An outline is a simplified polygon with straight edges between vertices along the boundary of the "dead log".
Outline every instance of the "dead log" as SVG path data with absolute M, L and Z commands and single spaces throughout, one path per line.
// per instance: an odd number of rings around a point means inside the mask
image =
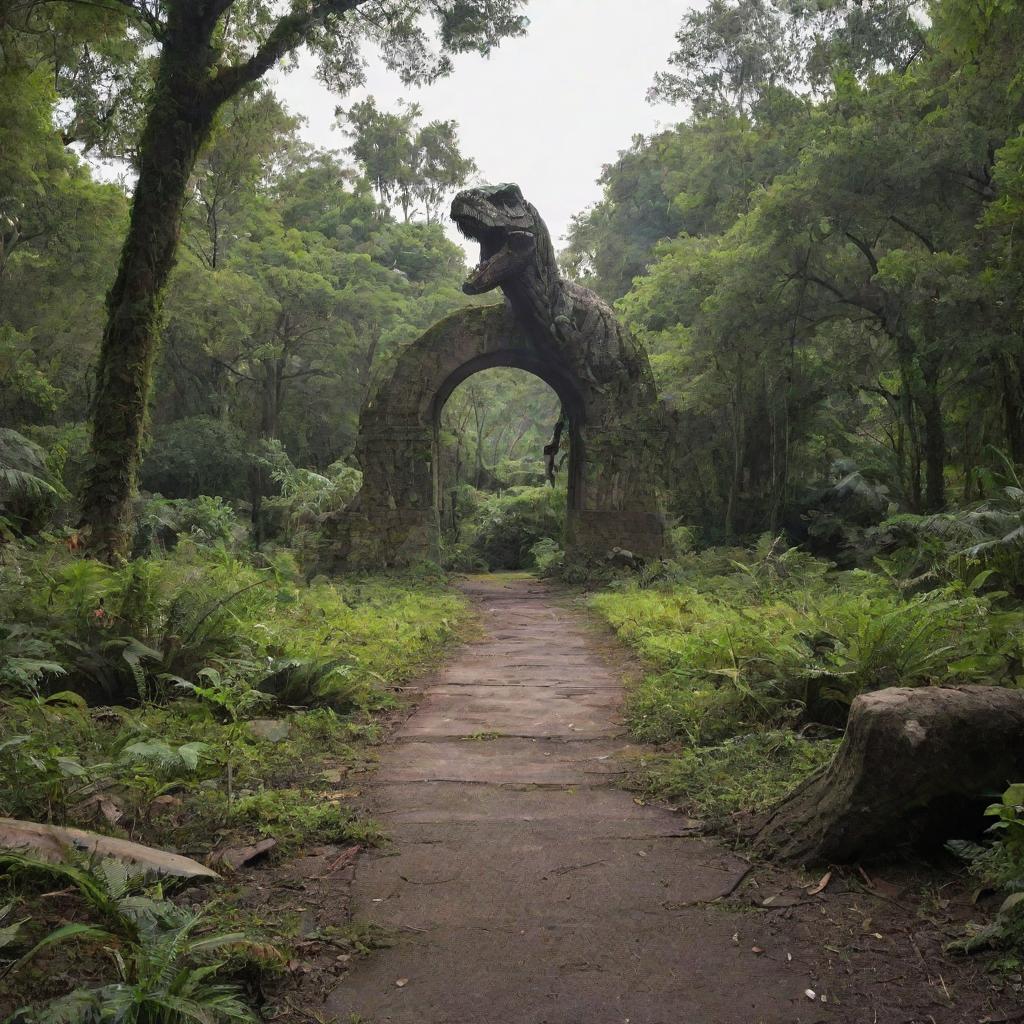
M 845 736 L 831 765 L 816 773 L 779 804 L 755 831 L 755 844 L 769 854 L 804 863 L 839 863 L 889 854 L 900 847 L 936 845 L 947 839 L 977 836 L 984 824 L 982 810 L 1007 785 L 1024 779 L 1024 691 L 985 686 L 954 687 L 890 688 L 857 697 L 852 704 Z

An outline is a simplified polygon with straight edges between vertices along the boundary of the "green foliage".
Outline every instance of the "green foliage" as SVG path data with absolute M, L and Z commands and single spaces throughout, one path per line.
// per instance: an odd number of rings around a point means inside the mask
M 247 473 L 250 462 L 247 443 L 242 430 L 234 423 L 206 415 L 184 416 L 156 429 L 153 442 L 142 465 L 140 482 L 144 489 L 174 498 L 195 498 L 201 495 L 218 495 L 228 499 L 244 497 L 247 493 Z
M 991 498 L 959 510 L 925 517 L 905 515 L 894 518 L 881 528 L 895 530 L 908 547 L 911 540 L 919 547 L 926 546 L 920 561 L 961 578 L 982 569 L 997 582 L 1019 593 L 1024 593 L 1024 488 L 1014 466 L 1003 456 L 1005 483 Z
M 32 630 L 20 624 L 6 626 L 0 625 L 0 687 L 7 687 L 17 691 L 35 693 L 49 681 L 66 674 L 65 668 L 57 661 L 58 653 L 54 638 Z
M 985 847 L 967 843 L 950 843 L 950 848 L 970 862 L 972 871 L 983 883 L 1002 894 L 1002 900 L 993 920 L 984 925 L 971 925 L 966 937 L 951 944 L 951 948 L 964 952 L 1004 947 L 1020 956 L 1024 955 L 1024 784 L 1019 783 L 1010 786 L 1002 795 L 1001 800 L 987 808 L 986 815 L 996 819 L 989 832 L 995 842 Z
M 7 870 L 73 885 L 102 925 L 67 924 L 46 935 L 17 963 L 16 968 L 48 949 L 72 940 L 110 944 L 118 980 L 89 989 L 78 989 L 41 1007 L 24 1007 L 18 1011 L 18 1019 L 40 1024 L 89 1022 L 109 1018 L 132 1024 L 156 1024 L 169 1021 L 209 1023 L 257 1020 L 236 987 L 216 980 L 227 950 L 246 944 L 245 934 L 206 931 L 204 917 L 162 898 L 135 894 L 138 888 L 120 862 L 102 861 L 97 865 L 50 864 L 21 855 L 3 854 L 0 863 Z
M 45 454 L 39 446 L 12 429 L 3 426 L 0 430 L 0 539 L 10 539 L 15 532 L 23 532 L 38 528 L 55 506 L 58 499 L 66 494 L 60 482 L 52 476 L 46 462 Z
M 321 844 L 357 843 L 361 845 L 378 845 L 384 841 L 383 834 L 374 822 L 358 818 L 347 807 L 325 798 L 322 793 L 291 789 L 260 790 L 252 795 L 240 797 L 232 806 L 230 816 L 233 821 L 246 823 L 265 836 L 273 836 L 285 850 Z
M 566 497 L 562 489 L 543 486 L 511 488 L 502 494 L 481 496 L 473 518 L 471 548 L 491 569 L 509 569 L 528 568 L 535 564 L 533 552 L 536 544 L 545 539 L 561 540 L 564 528 Z
M 552 575 L 557 573 L 563 563 L 565 552 L 557 541 L 549 537 L 545 537 L 533 544 L 530 550 L 530 556 L 534 568 L 542 575 Z
M 533 486 L 546 482 L 545 449 L 561 416 L 561 403 L 552 389 L 537 377 L 524 371 L 508 368 L 494 368 L 472 376 L 451 393 L 442 411 L 440 423 L 438 478 L 442 525 L 447 536 L 456 543 L 465 541 L 464 532 L 472 533 L 472 518 L 479 505 L 479 491 L 500 491 L 513 486 Z M 563 433 L 556 465 L 562 474 L 567 473 L 569 431 Z
M 230 793 L 265 782 L 269 771 L 285 777 L 307 758 L 331 750 L 344 759 L 359 760 L 346 742 L 374 734 L 364 715 L 396 704 L 390 688 L 427 664 L 456 632 L 466 602 L 433 579 L 370 580 L 300 585 L 288 557 L 280 556 L 272 568 L 258 570 L 224 551 L 184 541 L 167 557 L 137 560 L 118 570 L 81 558 L 55 545 L 38 549 L 12 548 L 0 570 L 0 596 L 17 624 L 0 629 L 0 814 L 93 824 L 96 805 L 83 801 L 97 786 L 111 788 L 125 811 L 147 820 L 153 800 L 175 787 L 190 793 L 201 781 L 225 783 Z M 280 747 L 256 741 L 245 719 L 262 714 L 291 717 L 295 740 Z M 97 704 L 132 703 L 137 709 L 91 710 L 82 695 Z M 226 813 L 210 801 L 209 815 Z M 321 709 L 296 714 L 294 707 Z
M 424 125 L 418 124 L 422 111 L 418 104 L 399 102 L 400 113 L 380 112 L 372 96 L 352 106 L 345 114 L 341 122 L 353 140 L 349 150 L 378 194 L 382 204 L 396 203 L 402 210 L 404 220 L 408 222 L 417 202 L 421 204 L 428 223 L 438 220 L 445 199 L 478 171 L 475 162 L 460 153 L 457 135 L 457 124 L 453 121 L 433 121 Z
M 1019 50 L 1024 28 L 1019 5 L 969 5 L 952 0 L 925 6 L 908 2 L 779 5 L 750 0 L 716 0 L 684 15 L 668 71 L 656 75 L 655 94 L 691 103 L 691 116 L 670 131 L 639 139 L 603 174 L 604 198 L 574 223 L 565 263 L 576 276 L 619 302 L 619 311 L 650 352 L 660 390 L 672 403 L 676 446 L 667 451 L 670 512 L 714 542 L 786 527 L 795 541 L 811 533 L 819 551 L 834 557 L 850 544 L 840 521 L 823 537 L 827 517 L 814 516 L 832 464 L 845 457 L 904 511 L 934 514 L 995 499 L 993 442 L 1019 465 L 1024 459 L 1021 348 L 1013 326 L 1022 304 L 1020 249 L 1011 242 L 1022 215 Z
M 905 593 L 896 582 L 869 572 L 828 574 L 828 565 L 793 550 L 780 552 L 769 544 L 764 555 L 726 564 L 714 552 L 692 559 L 671 578 L 643 590 L 634 584 L 596 595 L 591 603 L 647 660 L 653 670 L 631 694 L 627 708 L 631 729 L 640 739 L 659 743 L 682 737 L 695 744 L 713 743 L 755 729 L 813 720 L 841 726 L 850 702 L 859 693 L 886 686 L 968 681 L 1017 685 L 1024 618 L 1019 612 L 1000 612 L 991 598 L 956 582 L 931 592 Z
M 766 808 L 783 797 L 810 773 L 828 763 L 836 749 L 837 741 L 809 741 L 790 731 L 767 731 L 736 736 L 713 746 L 686 747 L 674 754 L 645 755 L 631 764 L 626 785 L 646 797 L 681 802 L 693 813 L 711 822 L 719 822 L 733 812 L 755 812 Z
M 338 662 L 329 685 L 341 689 L 344 674 L 358 687 L 391 682 L 452 635 L 463 601 L 429 581 L 395 584 L 353 581 L 336 587 L 323 582 L 309 587 L 300 583 L 293 562 L 283 555 L 267 569 L 256 569 L 236 555 L 183 540 L 169 556 L 135 560 L 119 570 L 77 556 L 54 545 L 35 550 L 10 548 L 6 563 L 0 566 L 0 595 L 12 620 L 19 622 L 16 638 L 34 637 L 30 650 L 66 670 L 62 685 L 107 702 L 167 697 L 178 679 L 196 683 L 198 671 L 209 665 L 254 685 L 289 660 L 309 661 L 308 651 L 319 651 L 321 661 L 349 661 L 348 671 Z M 52 660 L 44 655 L 52 638 Z
M 271 696 L 278 704 L 293 707 L 325 708 L 340 714 L 346 714 L 366 705 L 369 698 L 365 685 L 355 678 L 351 661 L 347 658 L 320 660 L 307 660 L 291 658 L 273 665 L 271 672 L 258 683 L 258 690 Z

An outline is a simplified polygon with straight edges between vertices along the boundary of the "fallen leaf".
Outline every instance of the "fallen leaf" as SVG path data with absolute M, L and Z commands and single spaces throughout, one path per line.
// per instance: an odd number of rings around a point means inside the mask
M 116 825 L 123 816 L 124 812 L 112 799 L 101 794 L 97 794 L 89 798 L 80 806 L 84 809 L 91 807 L 98 811 L 109 824 Z
M 220 878 L 213 870 L 189 858 L 125 840 L 97 834 L 81 829 L 42 824 L 0 817 L 0 848 L 15 849 L 29 849 L 37 856 L 51 863 L 66 861 L 69 848 L 98 857 L 112 857 L 132 866 L 139 872 L 148 875 L 170 875 L 193 879 L 205 878 L 214 879 Z
M 825 890 L 829 884 L 832 878 L 832 872 L 828 870 L 822 877 L 819 882 L 807 890 L 807 894 L 812 896 L 819 894 Z
M 331 863 L 328 867 L 328 872 L 332 873 L 342 867 L 346 867 L 352 863 L 361 851 L 360 845 L 354 845 L 343 850 L 336 860 Z
M 759 904 L 763 907 L 782 908 L 795 906 L 803 902 L 802 896 L 798 894 L 786 893 L 780 893 L 766 898 Z
M 405 987 L 408 983 L 409 978 L 400 978 L 395 981 L 396 987 Z
M 871 882 L 869 888 L 875 893 L 885 898 L 895 900 L 902 894 L 904 887 L 887 882 L 878 878 L 874 878 Z
M 215 851 L 211 856 L 211 862 L 236 870 L 268 852 L 277 845 L 277 840 L 269 838 L 250 846 L 230 848 L 220 851 Z
M 183 801 L 178 797 L 171 795 L 162 795 L 153 799 L 150 804 L 150 808 L 167 808 L 181 806 Z

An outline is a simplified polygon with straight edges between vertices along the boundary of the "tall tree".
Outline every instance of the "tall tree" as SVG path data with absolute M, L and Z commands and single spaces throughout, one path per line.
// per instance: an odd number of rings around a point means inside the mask
M 338 119 L 352 138 L 348 151 L 360 165 L 384 205 L 397 204 L 402 212 L 404 222 L 409 223 L 417 201 L 422 204 L 423 214 L 428 224 L 436 221 L 447 197 L 466 183 L 477 170 L 475 162 L 460 152 L 456 122 L 436 120 L 423 125 L 418 122 L 423 113 L 419 105 L 401 102 L 397 113 L 379 110 L 372 96 L 345 111 L 338 110 Z
M 333 89 L 344 91 L 362 80 L 365 66 L 358 52 L 363 39 L 380 44 L 386 62 L 408 82 L 426 81 L 451 71 L 451 53 L 474 50 L 486 53 L 504 37 L 524 31 L 523 0 L 293 0 L 285 12 L 271 0 L 97 0 L 89 6 L 99 18 L 126 18 L 144 53 L 153 50 L 154 75 L 136 148 L 137 181 L 130 221 L 117 274 L 107 298 L 107 319 L 99 359 L 89 474 L 83 499 L 82 520 L 92 549 L 103 558 L 118 559 L 128 552 L 132 500 L 142 449 L 147 404 L 158 335 L 159 306 L 176 254 L 181 218 L 194 165 L 223 105 L 253 85 L 302 45 L 319 56 L 319 74 Z M 25 31 L 35 31 L 74 0 L 40 5 L 31 0 L 12 0 L 12 16 Z M 430 22 L 436 29 L 437 47 L 431 43 Z

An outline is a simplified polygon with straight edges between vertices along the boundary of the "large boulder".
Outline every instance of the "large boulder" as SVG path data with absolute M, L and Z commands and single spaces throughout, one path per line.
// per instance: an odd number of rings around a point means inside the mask
M 925 845 L 978 834 L 984 821 L 982 811 L 995 793 L 1024 778 L 1024 691 L 983 686 L 890 688 L 857 697 L 852 704 L 845 737 L 831 764 L 804 782 L 757 827 L 756 843 L 768 852 L 799 862 L 843 862 L 885 855 L 900 847 Z

